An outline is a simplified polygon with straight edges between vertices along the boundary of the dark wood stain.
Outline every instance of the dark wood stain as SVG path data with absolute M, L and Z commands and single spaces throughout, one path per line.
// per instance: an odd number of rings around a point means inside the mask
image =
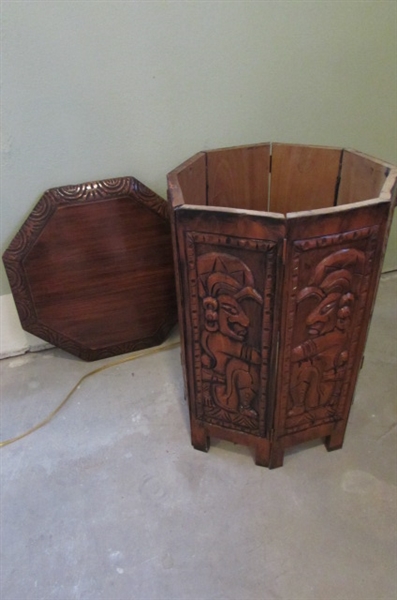
M 170 227 L 167 203 L 132 177 L 115 180 L 58 188 L 45 193 L 3 256 L 22 325 L 26 330 L 86 360 L 94 360 L 161 343 L 176 322 L 176 305 Z
M 197 188 L 184 185 L 195 167 L 203 190 L 204 153 L 197 155 L 169 174 L 169 199 L 171 208 L 184 374 L 190 413 L 192 445 L 199 450 L 208 451 L 211 436 L 254 447 L 256 464 L 272 467 L 282 466 L 285 448 L 316 438 L 324 438 L 328 450 L 341 448 L 363 353 L 397 191 L 397 169 L 370 157 L 342 149 L 279 144 L 258 146 L 216 150 L 206 153 L 207 207 L 202 191 L 198 199 Z M 350 206 L 334 208 L 336 194 L 338 203 Z M 359 203 L 375 195 L 374 202 Z M 272 214 L 267 213 L 268 200 Z

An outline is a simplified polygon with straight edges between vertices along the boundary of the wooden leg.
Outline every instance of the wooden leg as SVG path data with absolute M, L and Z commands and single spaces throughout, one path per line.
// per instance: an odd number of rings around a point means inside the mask
M 342 448 L 343 444 L 343 436 L 338 435 L 336 434 L 332 434 L 334 435 L 327 436 L 324 441 L 326 448 L 328 452 L 334 451 Z
M 262 442 L 258 442 L 255 448 L 255 464 L 259 466 L 268 467 L 269 465 L 269 444 L 266 440 L 266 443 Z
M 327 451 L 332 451 L 337 450 L 342 448 L 344 440 L 345 428 L 341 431 L 336 431 L 330 435 L 326 437 L 324 441 Z
M 210 445 L 210 439 L 206 432 L 205 428 L 201 425 L 192 420 L 191 423 L 191 439 L 193 447 L 197 450 L 203 451 L 204 452 L 208 452 Z
M 273 443 L 271 450 L 269 468 L 272 469 L 276 468 L 281 467 L 283 466 L 284 454 L 284 450 L 280 445 L 274 444 Z

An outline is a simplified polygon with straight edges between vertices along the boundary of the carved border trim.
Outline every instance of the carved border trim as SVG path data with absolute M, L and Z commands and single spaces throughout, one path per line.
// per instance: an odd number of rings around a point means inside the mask
M 287 320 L 283 363 L 280 367 L 283 382 L 280 397 L 280 409 L 282 417 L 282 422 L 280 428 L 280 436 L 287 435 L 306 430 L 313 426 L 309 423 L 291 428 L 285 430 L 286 415 L 288 404 L 290 381 L 290 360 L 296 311 L 296 299 L 298 290 L 299 268 L 299 259 L 302 252 L 334 246 L 343 243 L 368 239 L 368 246 L 365 251 L 366 259 L 366 269 L 360 285 L 358 309 L 354 312 L 354 322 L 351 335 L 349 358 L 341 391 L 338 407 L 339 416 L 334 416 L 319 423 L 315 423 L 314 426 L 341 419 L 349 387 L 350 377 L 354 364 L 357 359 L 356 350 L 358 344 L 364 312 L 366 308 L 369 284 L 373 271 L 373 263 L 378 243 L 377 238 L 379 226 L 367 227 L 358 230 L 339 233 L 303 240 L 297 240 L 293 242 L 292 264 L 292 275 L 288 294 L 289 300 L 287 306 Z
M 77 341 L 69 339 L 65 334 L 56 331 L 39 321 L 24 264 L 30 251 L 58 208 L 83 203 L 91 203 L 126 198 L 154 212 L 163 220 L 170 222 L 168 203 L 134 177 L 126 177 L 109 179 L 48 189 L 44 193 L 10 243 L 3 255 L 4 264 L 20 320 L 23 328 L 54 345 L 86 360 L 94 360 L 135 350 L 161 343 L 173 326 L 166 323 L 162 324 L 155 334 L 138 342 L 132 341 L 94 350 Z
M 260 388 L 261 392 L 258 403 L 259 423 L 259 431 L 254 431 L 240 424 L 237 429 L 256 435 L 265 436 L 266 422 L 266 400 L 268 388 L 269 370 L 269 362 L 272 339 L 272 330 L 274 314 L 274 287 L 276 279 L 277 241 L 261 240 L 201 232 L 185 231 L 185 242 L 187 261 L 189 270 L 188 281 L 190 292 L 190 305 L 193 334 L 193 352 L 196 395 L 196 400 L 194 409 L 197 419 L 204 420 L 225 427 L 229 426 L 233 429 L 237 428 L 235 424 L 208 418 L 204 413 L 201 370 L 201 358 L 199 308 L 199 298 L 197 284 L 198 277 L 196 267 L 196 252 L 195 245 L 199 243 L 223 247 L 228 249 L 233 248 L 261 252 L 265 255 L 265 280 L 263 294 L 262 330 L 261 343 L 261 354 L 262 360 L 260 378 Z
M 4 258 L 18 260 L 26 255 L 35 242 L 41 231 L 58 207 L 74 204 L 96 202 L 103 200 L 117 199 L 117 197 L 126 197 L 137 201 L 159 215 L 163 219 L 169 221 L 169 211 L 167 202 L 136 179 L 132 177 L 125 177 L 62 187 L 46 190 L 20 229 L 14 237 L 4 254 Z
M 352 231 L 343 232 L 335 234 L 331 234 L 324 236 L 319 236 L 304 240 L 295 240 L 293 243 L 294 248 L 303 252 L 317 248 L 323 248 L 336 245 L 339 243 L 343 243 L 361 240 L 370 237 L 374 232 L 378 232 L 379 226 L 373 226 L 371 227 L 367 227 Z

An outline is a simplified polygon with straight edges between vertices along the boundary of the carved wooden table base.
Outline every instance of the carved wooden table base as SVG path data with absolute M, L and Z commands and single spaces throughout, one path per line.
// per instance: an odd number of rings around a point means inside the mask
M 186 388 L 190 410 L 192 443 L 195 448 L 208 451 L 211 436 L 254 447 L 256 464 L 273 467 L 282 466 L 285 448 L 315 438 L 324 438 L 328 450 L 339 449 L 342 445 L 364 347 L 396 196 L 397 168 L 351 150 L 279 144 L 261 144 L 199 153 L 169 174 L 169 198 L 172 210 L 173 236 Z

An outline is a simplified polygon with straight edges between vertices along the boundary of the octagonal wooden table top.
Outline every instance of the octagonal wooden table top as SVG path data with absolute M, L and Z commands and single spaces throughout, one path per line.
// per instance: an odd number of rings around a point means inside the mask
M 93 360 L 132 351 L 162 343 L 177 321 L 171 237 L 167 203 L 132 176 L 51 189 L 46 191 L 4 253 L 3 259 L 22 326 L 27 331 L 85 360 Z

